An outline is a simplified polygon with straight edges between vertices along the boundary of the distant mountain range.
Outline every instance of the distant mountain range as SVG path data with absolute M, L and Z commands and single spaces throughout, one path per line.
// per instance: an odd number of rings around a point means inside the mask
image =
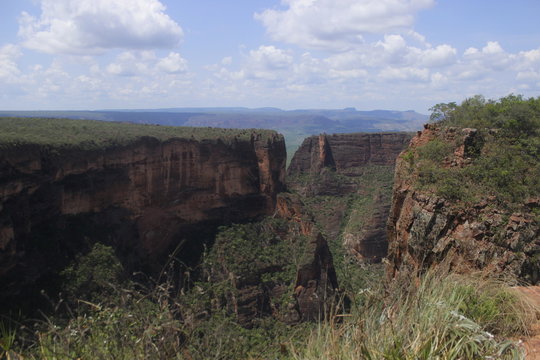
M 370 111 L 359 111 L 354 108 L 336 109 L 319 109 L 283 110 L 276 108 L 261 108 L 253 109 L 237 107 L 229 108 L 181 108 L 121 110 L 73 111 L 0 111 L 0 116 L 25 117 L 43 117 L 85 119 L 89 119 L 175 126 L 192 126 L 238 128 L 262 128 L 275 130 L 283 134 L 286 139 L 289 158 L 307 136 L 324 133 L 378 132 L 383 131 L 413 131 L 418 130 L 428 121 L 429 117 L 411 110 L 407 111 L 376 110 Z

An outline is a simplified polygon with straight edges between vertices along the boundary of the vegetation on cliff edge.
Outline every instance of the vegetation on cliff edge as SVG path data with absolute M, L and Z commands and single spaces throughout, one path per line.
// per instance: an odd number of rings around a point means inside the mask
M 147 125 L 91 120 L 82 120 L 43 118 L 0 118 L 0 149 L 16 148 L 18 146 L 33 144 L 58 148 L 69 148 L 83 150 L 96 150 L 130 144 L 144 137 L 152 137 L 161 141 L 177 138 L 200 141 L 205 140 L 220 140 L 224 142 L 230 142 L 236 140 L 250 140 L 252 136 L 260 136 L 264 138 L 272 138 L 279 135 L 273 130 L 247 129 L 233 129 L 202 127 L 186 127 Z
M 420 185 L 433 190 L 439 195 L 447 199 L 458 203 L 469 204 L 477 202 L 483 198 L 489 197 L 501 206 L 506 207 L 521 203 L 528 199 L 540 196 L 540 108 L 540 97 L 527 99 L 520 96 L 511 95 L 497 100 L 486 100 L 480 96 L 467 99 L 460 105 L 453 103 L 436 105 L 432 109 L 433 126 L 448 129 L 439 133 L 440 138 L 436 138 L 415 150 L 409 150 L 402 157 L 415 167 Z M 464 146 L 466 153 L 462 155 L 455 152 L 460 146 Z M 475 128 L 477 132 L 473 133 L 465 128 Z M 460 163 L 459 155 L 465 158 Z

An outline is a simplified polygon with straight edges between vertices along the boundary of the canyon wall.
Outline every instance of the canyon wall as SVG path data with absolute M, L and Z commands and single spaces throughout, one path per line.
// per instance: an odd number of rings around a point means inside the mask
M 408 133 L 354 133 L 312 136 L 306 139 L 294 155 L 288 170 L 288 183 L 290 188 L 305 196 L 317 221 L 321 224 L 328 238 L 341 243 L 335 245 L 333 251 L 345 247 L 346 251 L 361 261 L 379 262 L 387 253 L 386 222 L 389 210 L 395 159 L 408 144 L 412 136 Z
M 264 317 L 272 317 L 288 324 L 317 320 L 327 315 L 332 306 L 336 304 L 338 283 L 332 255 L 326 240 L 317 227 L 311 215 L 307 212 L 301 199 L 298 195 L 285 192 L 278 195 L 275 214 L 259 222 L 223 227 L 216 237 L 216 241 L 200 265 L 211 286 L 199 292 L 200 302 L 210 304 L 205 310 L 207 314 L 224 309 L 244 327 L 253 327 Z M 211 298 L 205 301 L 206 294 L 214 294 Z
M 277 193 L 284 189 L 286 153 L 283 137 L 275 133 L 270 136 L 263 136 L 254 132 L 249 140 L 230 139 L 226 142 L 218 140 L 174 139 L 163 141 L 150 137 L 145 137 L 127 146 L 88 151 L 53 148 L 39 145 L 21 145 L 3 149 L 0 153 L 0 285 L 3 298 L 18 294 L 23 289 L 51 272 L 62 268 L 78 251 L 97 241 L 113 245 L 117 253 L 130 268 L 159 271 L 172 251 L 184 262 L 197 261 L 206 240 L 210 241 L 216 227 L 223 224 L 254 219 L 274 212 Z
M 449 171 L 470 167 L 474 157 L 481 156 L 483 146 L 497 146 L 495 140 L 480 136 L 476 129 L 439 128 L 434 125 L 426 125 L 425 129 L 414 137 L 409 148 L 401 154 L 397 161 L 392 203 L 388 224 L 389 250 L 387 271 L 391 278 L 400 274 L 424 270 L 436 264 L 444 263 L 451 270 L 464 272 L 481 270 L 499 276 L 514 276 L 530 283 L 538 283 L 540 272 L 540 230 L 538 214 L 540 207 L 540 198 L 530 197 L 519 203 L 505 202 L 493 194 L 469 192 L 466 198 L 457 200 L 450 195 L 465 191 L 476 184 L 468 183 L 464 178 L 448 184 L 438 185 L 433 188 L 421 185 L 421 181 L 439 168 Z M 418 157 L 421 152 L 429 143 L 450 147 L 447 156 L 432 170 Z M 449 196 L 440 195 L 442 190 Z
M 293 175 L 311 173 L 318 173 L 324 168 L 331 168 L 342 174 L 349 175 L 358 175 L 362 173 L 362 168 L 368 165 L 394 165 L 396 157 L 408 144 L 411 137 L 410 133 L 362 133 L 338 134 L 313 136 L 306 138 L 294 155 L 288 169 L 288 174 Z

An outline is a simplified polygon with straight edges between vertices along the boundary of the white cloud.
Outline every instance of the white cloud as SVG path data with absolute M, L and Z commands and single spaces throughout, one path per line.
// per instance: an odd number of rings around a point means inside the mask
M 538 49 L 527 51 L 523 51 L 518 54 L 525 59 L 525 61 L 531 64 L 540 64 L 540 48 Z
M 471 78 L 476 74 L 480 75 L 490 71 L 504 71 L 508 70 L 513 66 L 517 66 L 516 59 L 517 61 L 517 55 L 508 53 L 502 48 L 498 42 L 494 41 L 490 41 L 480 50 L 476 48 L 469 48 L 465 51 L 461 62 L 463 69 L 463 73 L 468 74 L 466 77 Z
M 221 64 L 225 66 L 231 65 L 233 60 L 232 57 L 228 56 L 229 57 L 225 57 L 221 60 Z
M 273 46 L 261 46 L 256 50 L 252 50 L 249 54 L 250 60 L 256 67 L 261 68 L 267 70 L 275 70 L 284 69 L 291 66 L 293 62 L 293 58 L 285 51 L 281 49 L 277 48 Z
M 146 67 L 143 62 L 141 62 L 140 58 L 131 52 L 123 52 L 117 56 L 115 62 L 109 64 L 106 69 L 109 74 L 120 76 L 134 76 L 138 74 L 138 72 Z
M 263 45 L 256 49 L 249 51 L 249 54 L 245 58 L 245 62 L 241 71 L 230 71 L 222 67 L 216 75 L 223 78 L 229 77 L 233 79 L 248 79 L 275 80 L 281 77 L 291 69 L 294 61 L 292 56 L 287 51 L 271 46 Z
M 386 67 L 380 71 L 379 75 L 382 79 L 389 80 L 395 80 L 418 81 L 425 81 L 429 80 L 430 73 L 428 69 L 424 68 L 406 67 L 397 68 L 391 67 Z
M 138 52 L 129 51 L 120 53 L 116 58 L 115 61 L 107 65 L 106 69 L 109 74 L 120 76 L 155 76 L 159 75 L 157 70 L 163 73 L 172 74 L 181 74 L 187 72 L 187 62 L 179 53 L 171 52 L 165 57 L 159 59 L 153 51 L 140 51 Z
M 424 65 L 429 67 L 433 67 L 449 65 L 455 62 L 457 53 L 457 50 L 449 45 L 445 44 L 436 47 L 427 49 L 420 54 L 419 62 Z
M 102 53 L 108 49 L 140 49 L 169 48 L 177 46 L 183 37 L 183 32 L 180 26 L 165 13 L 165 7 L 157 0 L 41 0 L 41 15 L 38 19 L 23 11 L 19 21 L 19 34 L 23 40 L 23 45 L 31 49 L 54 54 L 60 53 L 71 54 L 97 54 Z
M 386 52 L 392 54 L 405 50 L 407 46 L 406 45 L 405 39 L 400 35 L 385 35 L 384 37 L 384 41 L 381 41 L 377 43 L 378 46 L 382 46 Z
M 260 13 L 255 14 L 255 18 L 263 23 L 271 37 L 275 40 L 298 45 L 307 48 L 343 51 L 363 42 L 365 34 L 382 34 L 390 32 L 410 32 L 414 21 L 414 14 L 420 10 L 428 8 L 435 4 L 434 0 L 281 0 L 288 9 L 280 10 L 268 9 Z
M 173 74 L 176 73 L 182 73 L 187 71 L 187 61 L 181 57 L 180 53 L 171 52 L 168 56 L 162 59 L 157 63 L 157 67 L 164 72 Z
M 486 54 L 499 54 L 504 52 L 504 51 L 498 42 L 493 42 L 491 41 L 487 43 L 487 44 L 482 50 L 483 53 Z
M 20 73 L 16 60 L 22 55 L 18 46 L 12 44 L 8 44 L 0 47 L 0 79 L 3 79 L 5 81 L 14 81 Z
M 540 72 L 534 71 L 526 71 L 524 72 L 518 72 L 517 76 L 516 74 L 516 79 L 518 80 L 522 80 L 526 82 L 535 81 L 533 82 L 540 81 Z

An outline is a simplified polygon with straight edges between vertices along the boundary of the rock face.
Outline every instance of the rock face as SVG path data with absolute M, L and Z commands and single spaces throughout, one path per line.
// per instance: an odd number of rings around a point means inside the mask
M 390 206 L 391 188 L 394 162 L 400 152 L 406 147 L 412 136 L 408 133 L 356 133 L 313 136 L 305 140 L 294 156 L 288 169 L 289 179 L 289 187 L 308 197 L 317 221 L 322 225 L 328 237 L 333 239 L 342 238 L 342 243 L 350 254 L 363 261 L 378 262 L 387 254 L 386 222 Z
M 361 175 L 361 169 L 367 165 L 394 165 L 396 159 L 399 154 L 408 144 L 411 137 L 410 133 L 353 133 L 351 134 L 340 134 L 312 136 L 305 140 L 295 154 L 288 169 L 288 175 L 312 173 L 319 173 L 324 168 L 334 168 L 339 174 L 352 175 Z
M 292 232 L 301 234 L 306 242 L 302 259 L 298 266 L 294 288 L 295 298 L 297 302 L 300 316 L 303 320 L 315 320 L 320 318 L 325 312 L 338 287 L 337 277 L 334 267 L 332 255 L 325 237 L 316 229 L 314 218 L 307 214 L 303 205 L 297 197 L 289 194 L 283 194 L 278 197 L 276 213 L 280 217 L 289 221 Z
M 416 181 L 415 172 L 405 152 L 397 160 L 392 204 L 388 221 L 389 263 L 387 268 L 389 276 L 395 276 L 400 272 L 416 271 L 443 262 L 453 270 L 458 271 L 484 270 L 497 275 L 514 275 L 530 283 L 538 283 L 540 272 L 540 229 L 534 215 L 540 208 L 540 199 L 529 199 L 517 213 L 498 207 L 487 197 L 472 206 L 464 208 L 455 206 L 453 202 L 429 192 L 421 190 Z M 474 129 L 462 129 L 463 141 L 453 150 L 454 158 L 451 163 L 444 162 L 445 166 L 468 166 L 471 153 L 482 146 L 482 140 Z M 412 139 L 408 154 L 436 138 L 446 140 L 455 138 L 457 129 L 439 129 L 431 125 Z
M 99 151 L 51 150 L 46 147 L 27 145 L 0 152 L 0 285 L 3 297 L 18 293 L 26 284 L 31 284 L 72 257 L 75 252 L 95 241 L 105 242 L 114 246 L 119 256 L 137 268 L 144 266 L 157 270 L 163 265 L 162 260 L 175 249 L 179 257 L 188 262 L 198 256 L 205 236 L 209 237 L 217 225 L 256 218 L 274 212 L 277 193 L 284 188 L 286 152 L 283 137 L 275 134 L 268 139 L 254 133 L 249 141 L 237 140 L 227 143 L 217 140 L 200 141 L 185 139 L 174 139 L 163 142 L 151 137 L 143 138 L 132 145 Z
M 205 311 L 209 313 L 215 310 L 225 309 L 242 325 L 249 328 L 255 326 L 260 318 L 271 316 L 288 324 L 293 324 L 302 321 L 317 320 L 324 316 L 335 299 L 338 284 L 332 257 L 327 241 L 317 229 L 312 218 L 307 212 L 299 196 L 288 193 L 280 193 L 277 198 L 276 213 L 260 222 L 232 226 L 224 228 L 218 233 L 215 243 L 201 265 L 211 286 L 204 294 L 214 294 L 206 303 L 213 305 Z

